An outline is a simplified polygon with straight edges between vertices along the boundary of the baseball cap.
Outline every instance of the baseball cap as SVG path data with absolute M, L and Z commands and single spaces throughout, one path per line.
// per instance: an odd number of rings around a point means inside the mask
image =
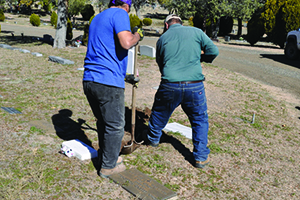
M 129 5 L 129 7 L 131 7 L 132 1 L 130 0 L 120 0 L 123 2 Z M 115 4 L 115 0 L 113 0 L 112 3 Z
M 171 19 L 179 19 L 181 22 L 181 18 L 175 14 L 171 14 L 167 16 L 165 20 L 165 22 L 167 22 Z

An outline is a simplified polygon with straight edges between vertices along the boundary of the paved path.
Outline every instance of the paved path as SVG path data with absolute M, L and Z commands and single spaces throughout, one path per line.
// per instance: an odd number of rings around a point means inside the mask
M 300 60 L 289 60 L 285 58 L 283 49 L 274 49 L 262 48 L 246 46 L 241 46 L 226 44 L 217 44 L 220 52 L 220 55 L 214 60 L 213 64 L 230 70 L 239 73 L 256 80 L 262 83 L 280 88 L 284 91 L 294 94 L 300 101 Z

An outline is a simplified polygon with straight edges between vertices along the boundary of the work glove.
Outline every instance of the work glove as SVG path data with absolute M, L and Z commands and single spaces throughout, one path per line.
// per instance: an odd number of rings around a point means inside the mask
M 139 77 L 135 77 L 133 76 L 135 75 L 126 73 L 125 80 L 125 82 L 129 83 L 135 86 L 136 87 L 138 87 L 138 82 L 140 81 Z
M 140 37 L 140 41 L 142 41 L 144 37 L 144 30 L 142 28 L 138 28 L 136 25 L 133 29 L 133 35 L 135 32 L 139 33 Z

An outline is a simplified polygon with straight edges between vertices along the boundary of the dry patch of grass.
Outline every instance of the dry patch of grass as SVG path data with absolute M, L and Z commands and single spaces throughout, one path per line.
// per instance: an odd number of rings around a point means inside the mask
M 136 168 L 153 178 L 165 186 L 177 192 L 179 199 L 299 199 L 299 152 L 299 119 L 290 114 L 289 108 L 297 106 L 276 99 L 274 95 L 257 83 L 224 69 L 211 65 L 205 64 L 204 71 L 207 80 L 205 83 L 208 101 L 210 121 L 209 144 L 211 151 L 211 162 L 204 170 L 194 168 L 191 164 L 192 141 L 176 133 L 168 133 L 158 148 L 142 146 L 133 153 L 124 157 L 127 168 Z M 107 179 L 103 179 L 97 176 L 95 165 L 92 161 L 81 161 L 75 158 L 68 158 L 58 153 L 63 140 L 54 132 L 47 132 L 28 124 L 33 120 L 45 120 L 52 124 L 52 118 L 65 108 L 72 111 L 71 121 L 78 124 L 78 119 L 84 119 L 90 126 L 95 127 L 95 121 L 82 89 L 82 71 L 76 70 L 84 65 L 85 47 L 77 48 L 53 49 L 48 45 L 36 42 L 27 44 L 13 44 L 18 47 L 41 53 L 44 57 L 36 57 L 32 55 L 0 48 L 0 93 L 3 97 L 0 101 L 1 107 L 14 107 L 23 114 L 9 114 L 0 109 L 0 123 L 2 152 L 0 158 L 0 199 L 135 199 L 132 195 Z M 142 109 L 152 106 L 155 91 L 153 87 L 159 85 L 159 72 L 154 59 L 138 56 L 140 80 L 136 104 Z M 179 107 L 169 120 L 189 126 L 187 118 Z M 75 61 L 75 65 L 62 65 L 48 61 L 48 55 L 58 56 Z M 81 129 L 95 148 L 98 140 L 95 130 Z M 126 105 L 131 106 L 131 86 L 126 84 Z M 253 113 L 255 113 L 254 124 L 247 122 L 252 120 Z

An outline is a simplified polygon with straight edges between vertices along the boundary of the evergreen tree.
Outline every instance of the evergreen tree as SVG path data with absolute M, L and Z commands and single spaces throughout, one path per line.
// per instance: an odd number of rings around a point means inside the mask
M 75 21 L 74 16 L 78 15 L 83 8 L 85 4 L 86 1 L 84 0 L 68 0 L 68 16 L 71 20 L 72 17 Z
M 300 0 L 267 0 L 265 4 L 265 9 L 261 16 L 264 20 L 264 25 L 265 31 L 268 36 L 269 40 L 275 44 L 280 46 L 283 49 L 286 37 L 286 36 L 289 31 L 294 30 L 300 27 Z

